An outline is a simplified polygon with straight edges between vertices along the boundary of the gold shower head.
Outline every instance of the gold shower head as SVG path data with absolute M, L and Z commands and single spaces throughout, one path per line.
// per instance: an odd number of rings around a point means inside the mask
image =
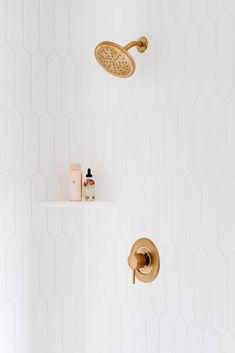
M 99 64 L 109 73 L 115 76 L 123 78 L 130 77 L 134 73 L 135 69 L 135 63 L 134 59 L 128 50 L 134 46 L 137 46 L 137 50 L 142 53 L 147 49 L 148 43 L 147 39 L 144 37 L 139 37 L 138 41 L 134 41 L 129 43 L 123 47 L 113 42 L 105 41 L 98 44 L 95 49 L 95 56 Z

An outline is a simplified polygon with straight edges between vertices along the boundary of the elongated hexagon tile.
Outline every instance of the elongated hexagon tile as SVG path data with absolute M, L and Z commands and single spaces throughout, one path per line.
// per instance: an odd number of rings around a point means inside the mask
M 84 307 L 86 314 L 87 321 L 85 323 L 85 340 L 87 349 L 92 352 L 98 351 L 102 351 L 104 345 L 103 343 L 106 336 L 105 327 L 105 320 L 100 320 L 99 318 L 104 316 L 106 312 L 105 308 L 107 308 L 107 304 L 104 297 L 96 294 L 94 295 L 87 295 L 85 301 L 85 307 Z M 131 331 L 130 324 L 131 315 L 132 311 L 130 311 L 130 305 L 121 308 L 121 315 L 123 314 L 125 319 L 122 320 L 123 324 L 123 329 L 126 328 L 122 332 L 122 339 L 123 337 L 122 343 L 128 347 L 128 342 L 126 336 L 128 337 L 129 342 L 131 342 L 130 337 L 127 333 Z M 89 339 L 90 335 L 89 331 L 93 333 L 92 340 Z M 130 314 L 130 320 L 128 317 Z M 128 326 L 129 330 L 126 329 Z M 96 328 L 99 327 L 99 330 Z
M 6 352 L 13 353 L 15 350 L 15 339 L 14 341 L 15 333 L 15 308 L 7 301 L 2 301 L 0 304 L 1 315 L 0 328 L 1 335 L 2 337 L 0 341 L 0 349 L 2 352 Z
M 215 39 L 216 40 L 215 30 L 216 30 L 214 22 L 208 18 L 202 23 L 199 34 L 200 38 L 200 71 L 201 91 L 202 95 L 208 97 L 212 95 L 216 87 L 216 59 L 215 55 L 216 45 Z M 201 1 L 204 3 L 205 5 L 205 1 Z
M 235 250 L 235 245 L 233 239 L 233 232 L 232 225 L 234 220 L 235 198 L 235 183 L 234 179 L 229 175 L 225 175 L 221 181 L 219 185 L 219 241 L 220 247 L 225 255 L 230 256 Z
M 179 282 L 180 290 L 179 288 L 180 302 L 180 313 L 184 321 L 188 326 L 192 322 L 194 315 L 194 305 L 195 307 L 194 298 L 195 298 L 194 293 L 194 259 L 192 253 L 188 247 L 184 247 L 180 252 L 179 267 L 180 272 L 179 273 L 179 278 L 180 278 Z
M 126 146 L 128 143 L 129 147 L 126 151 L 126 170 L 127 172 L 132 170 L 137 172 L 139 167 L 139 151 L 141 147 L 139 144 L 138 131 L 138 127 L 136 119 L 136 112 L 132 111 L 134 112 L 128 114 L 126 117 Z
M 234 15 L 235 13 L 235 5 L 233 0 L 225 0 L 225 8 L 230 14 Z
M 177 352 L 186 353 L 187 351 L 187 327 L 184 322 L 181 318 L 177 318 L 174 322 L 173 327 L 173 343 L 174 341 L 173 348 L 173 352 Z
M 61 57 L 65 56 L 68 52 L 69 38 L 69 5 L 67 1 L 65 0 L 57 0 L 54 5 L 54 18 L 55 24 L 54 22 L 55 28 L 55 48 L 56 52 L 58 52 Z
M 54 147 L 55 165 L 55 169 L 58 173 L 59 175 L 63 176 L 66 170 L 67 172 L 68 169 L 68 163 L 69 165 L 68 156 L 68 131 L 69 127 L 68 124 L 68 120 L 62 115 L 55 119 L 54 131 L 55 143 Z
M 107 173 L 110 173 L 114 172 L 115 162 L 114 158 L 113 158 L 115 151 L 115 144 L 112 142 L 115 141 L 115 118 L 108 115 L 104 115 L 103 122 L 103 123 L 106 127 L 106 129 L 104 129 L 103 136 L 103 162 L 105 165 L 105 169 Z M 144 147 L 141 149 L 145 150 Z M 143 134 L 144 136 L 144 131 Z
M 155 103 L 156 93 L 156 83 L 155 79 L 156 75 L 156 68 L 157 50 L 155 42 L 150 39 L 151 46 L 152 50 L 147 52 L 145 58 L 144 56 L 143 67 L 139 69 L 143 70 L 144 77 L 143 78 L 143 103 L 145 108 L 150 109 L 153 105 Z
M 39 136 L 39 124 L 40 122 L 38 117 L 31 113 L 25 115 L 23 120 L 24 122 L 23 136 L 24 140 L 23 142 L 24 144 L 24 161 L 23 159 L 24 170 L 27 175 L 31 177 L 36 174 L 39 170 L 39 145 L 40 141 Z
M 56 55 L 50 55 L 47 62 L 48 64 L 47 73 L 48 71 L 48 97 L 47 95 L 48 103 L 48 112 L 50 113 L 56 118 L 58 114 L 61 114 L 62 108 L 62 104 L 61 100 L 62 94 L 62 62 L 60 57 Z
M 23 248 L 20 239 L 14 238 L 9 242 L 7 247 L 6 264 L 7 287 L 7 297 L 11 302 L 16 303 L 22 298 L 23 290 L 23 280 L 22 282 L 23 276 Z
M 69 120 L 69 161 L 71 162 L 76 161 L 80 161 L 80 163 L 83 159 L 83 139 L 81 135 L 81 134 L 83 127 L 83 120 L 78 117 L 74 117 Z
M 205 330 L 204 335 L 204 353 L 209 353 L 213 352 L 214 353 L 219 353 L 220 351 L 220 342 L 218 334 L 217 334 L 213 328 L 209 327 Z
M 159 194 L 158 198 L 159 216 L 158 225 L 159 237 L 161 242 L 165 247 L 169 243 L 171 235 L 170 219 L 171 215 L 171 183 L 171 179 L 168 177 L 162 177 L 157 180 L 159 180 L 158 185 Z
M 200 25 L 203 21 L 206 16 L 207 12 L 207 6 L 205 1 L 203 0 L 193 0 L 192 3 L 192 19 L 195 24 Z
M 106 303 L 108 310 L 104 313 L 105 321 L 105 326 L 104 326 L 106 334 L 107 340 L 103 341 L 104 345 L 104 350 L 108 352 L 109 351 L 116 353 L 120 352 L 121 344 L 121 339 L 120 341 L 121 333 L 121 312 L 120 308 L 121 308 L 120 304 L 114 298 L 106 297 Z M 132 311 L 133 323 L 136 322 L 137 325 L 133 324 L 133 328 L 134 332 L 138 333 L 140 329 L 139 324 L 140 321 L 135 318 L 139 313 L 139 317 L 142 322 L 145 320 L 143 309 L 142 311 L 140 307 L 136 307 L 136 310 Z M 145 341 L 145 333 L 139 341 L 141 350 Z M 99 345 L 102 345 L 101 341 Z M 133 341 L 133 347 L 135 344 Z
M 221 353 L 233 353 L 235 350 L 235 341 L 232 335 L 228 333 L 226 333 L 226 334 L 222 336 L 221 341 Z
M 55 292 L 55 282 L 56 280 L 55 275 L 55 253 L 55 242 L 52 238 L 51 236 L 45 234 L 44 236 L 41 236 L 40 243 L 40 270 L 39 268 L 40 274 L 40 292 L 45 298 Z
M 31 303 L 38 294 L 39 292 L 39 243 L 38 238 L 29 236 L 24 238 L 23 247 L 23 265 L 22 263 L 23 269 L 23 298 Z
M 85 3 L 79 3 L 76 1 L 71 1 L 69 8 L 69 15 L 70 37 L 70 48 L 72 56 L 76 58 L 84 58 L 88 53 L 84 50 L 85 43 L 84 43 L 87 38 L 87 36 L 84 36 L 84 33 L 88 33 L 87 34 L 90 40 L 92 34 L 96 35 L 100 30 L 100 25 L 96 32 L 86 30 L 91 27 L 88 26 L 93 26 L 93 13 L 95 9 L 96 4 L 88 4 L 85 7 Z M 97 10 L 96 15 L 96 22 L 100 14 Z M 89 17 L 89 23 L 85 20 Z M 82 25 L 84 32 L 80 30 Z M 78 44 L 79 41 L 79 46 Z
M 227 264 L 226 260 L 224 256 L 221 252 L 217 251 L 211 256 L 211 316 L 212 324 L 221 335 L 227 329 L 228 317 L 228 305 L 227 300 L 228 296 L 227 289 Z
M 54 173 L 51 174 L 47 176 L 47 189 L 48 193 L 47 194 L 48 200 L 53 201 L 57 200 L 61 200 L 62 196 L 62 182 L 61 178 L 58 174 Z
M 11 0 L 7 2 L 7 10 L 6 14 L 7 24 L 7 42 L 9 46 L 10 47 L 15 50 L 21 47 L 23 39 L 23 1 L 21 0 Z
M 141 80 L 143 83 L 144 79 L 143 62 L 144 61 L 140 62 L 137 62 L 138 67 L 139 65 L 139 70 L 133 76 L 133 78 L 130 83 L 130 98 L 128 99 L 131 99 L 130 104 L 129 102 L 130 106 L 135 106 L 135 108 L 140 111 L 144 104 L 143 97 L 143 87 L 141 83 L 140 85 Z
M 84 117 L 91 112 L 94 113 L 93 110 L 95 105 L 95 111 L 97 111 L 97 94 L 92 93 L 92 97 L 93 105 L 92 107 L 86 103 L 90 100 L 90 90 L 93 92 L 98 92 L 97 83 L 98 79 L 97 78 L 97 73 L 96 73 L 94 81 L 94 86 L 93 84 L 90 88 L 89 80 L 87 80 L 87 76 L 89 71 L 90 66 L 85 65 L 84 66 L 85 62 L 81 60 L 77 60 L 76 63 L 76 81 L 77 93 L 76 97 L 77 101 L 77 105 L 76 109 L 79 116 L 83 116 Z M 96 64 L 95 62 L 94 65 Z
M 10 239 L 13 235 L 15 230 L 15 223 L 11 220 L 13 220 L 15 215 L 14 200 L 14 182 L 10 175 L 7 173 L 0 172 L 0 188 L 1 192 L 0 205 L 0 233 L 1 239 L 2 241 L 6 241 Z
M 35 113 L 39 115 L 41 115 L 46 112 L 47 108 L 47 64 L 46 57 L 40 52 L 35 52 L 32 56 L 32 108 Z
M 192 105 L 186 100 L 182 100 L 179 106 L 179 169 L 183 175 L 187 176 L 192 172 L 194 168 L 193 159 L 193 116 Z
M 185 53 L 184 51 L 185 65 L 185 95 L 191 102 L 195 101 L 198 95 L 199 91 L 199 32 L 197 27 L 192 24 L 190 24 L 187 28 L 184 33 L 184 45 Z
M 31 330 L 32 348 L 35 353 L 46 353 L 47 351 L 47 340 L 48 334 L 47 327 L 47 312 L 48 304 L 45 300 L 40 297 L 35 297 L 31 305 Z
M 223 174 L 226 169 L 226 153 L 227 143 L 226 126 L 226 122 L 224 118 L 225 116 L 225 105 L 223 100 L 218 95 L 214 95 L 214 96 L 210 103 L 210 116 L 209 123 L 210 127 L 209 134 L 209 143 L 210 147 L 209 154 L 209 164 L 211 169 L 213 173 L 219 176 Z
M 9 113 L 7 120 L 7 154 L 6 152 L 7 158 L 7 168 L 10 174 L 16 176 L 22 172 L 23 166 L 23 119 L 15 110 Z
M 169 60 L 168 60 L 164 58 L 158 58 L 158 60 L 156 66 L 156 99 L 160 106 L 163 107 L 169 102 L 170 86 L 170 65 Z
M 47 198 L 47 192 L 46 187 L 47 187 L 45 178 L 40 174 L 34 176 L 31 181 L 32 183 L 32 214 L 31 218 L 32 224 L 32 230 L 34 235 L 38 235 L 39 237 L 46 232 L 47 226 L 47 212 L 45 209 L 41 208 L 38 207 L 38 203 L 41 201 L 45 201 Z
M 143 310 L 138 306 L 139 307 L 135 308 L 133 315 L 133 334 L 134 334 L 132 339 L 133 341 L 133 351 L 138 352 L 136 351 L 143 352 L 145 351 L 146 343 L 146 332 L 143 333 L 143 329 L 142 322 L 145 322 L 145 315 Z M 134 339 L 135 335 L 136 334 L 138 338 L 139 337 L 138 341 Z
M 7 47 L 4 47 L 0 48 L 0 107 L 3 111 L 7 112 L 11 111 L 14 106 L 14 55 L 12 51 Z
M 0 269 L 1 267 L 0 276 L 0 301 L 4 300 L 6 297 L 6 247 L 5 245 L 1 243 L 0 246 Z
M 233 256 L 229 259 L 228 266 L 228 305 L 229 311 L 228 309 L 229 322 L 229 326 L 233 334 L 235 333 L 235 304 L 234 300 L 235 294 L 235 285 L 234 281 L 235 271 L 235 255 L 231 255 Z
M 225 96 L 229 94 L 233 87 L 233 76 L 234 72 L 233 57 L 233 53 L 232 49 L 234 40 L 233 37 L 233 21 L 232 17 L 227 12 L 223 12 L 223 13 L 218 20 L 217 25 L 217 34 L 216 41 L 217 53 L 216 51 L 217 59 L 217 88 L 220 93 Z
M 183 35 L 183 31 L 175 28 L 174 32 L 171 34 L 170 39 L 170 50 L 171 72 L 171 96 L 174 103 L 180 103 L 180 102 L 183 98 L 185 94 L 185 86 L 184 63 L 184 50 Z
M 198 251 L 195 257 L 195 304 L 196 318 L 201 328 L 204 329 L 206 328 L 210 321 L 211 308 L 210 285 L 210 281 L 211 267 L 209 258 L 205 251 L 201 250 L 202 251 Z
M 167 246 L 166 253 L 166 260 L 165 264 L 166 268 L 166 308 L 169 315 L 173 320 L 176 317 L 179 312 L 179 278 L 177 274 L 180 272 L 178 270 L 179 268 L 178 253 L 175 247 L 171 246 Z
M 56 251 L 55 257 L 56 259 L 56 292 L 60 294 L 63 298 L 70 290 L 70 263 L 69 258 L 70 254 L 69 241 L 68 237 L 67 237 L 63 235 L 56 239 L 55 251 Z
M 52 116 L 48 114 L 45 114 L 40 117 L 39 125 L 40 137 L 40 146 L 39 150 L 40 154 L 40 170 L 43 174 L 47 176 L 49 174 L 53 172 L 54 164 L 55 163 L 54 156 L 54 143 L 55 138 L 54 133 L 55 135 L 54 126 L 54 120 Z
M 21 49 L 16 52 L 15 61 L 15 99 L 16 109 L 21 113 L 25 113 L 30 109 L 31 103 L 31 58 L 29 54 L 26 50 L 22 49 Z
M 121 323 L 122 321 L 121 330 L 121 338 L 122 336 L 121 345 L 121 352 L 124 353 L 127 351 L 132 351 L 132 348 L 133 342 L 129 335 L 132 334 L 133 330 L 132 325 L 133 327 L 132 314 L 132 313 L 130 305 L 128 303 L 124 302 L 121 306 L 121 310 L 120 308 L 121 314 Z
M 189 326 L 188 331 L 188 352 L 191 353 L 203 353 L 203 337 L 202 332 L 198 325 L 194 322 Z
M 163 314 L 159 320 L 159 353 L 170 352 L 172 351 L 173 341 L 172 333 L 173 331 L 172 325 L 172 321 L 167 314 Z
M 191 4 L 186 0 L 181 0 L 177 2 L 177 5 L 174 10 L 175 14 L 176 26 L 183 29 L 190 23 L 191 19 Z
M 204 98 L 200 97 L 196 102 L 193 107 L 193 158 L 194 168 L 195 172 L 201 176 L 206 177 L 211 175 L 209 168 L 209 107 L 208 100 Z
M 185 243 L 186 237 L 186 224 L 185 220 L 186 212 L 186 185 L 185 181 L 182 177 L 177 175 L 172 182 L 172 188 L 171 213 L 172 235 L 172 241 L 176 249 L 181 249 Z
M 158 204 L 158 181 L 156 177 L 151 174 L 149 174 L 148 178 L 148 182 L 146 186 L 145 187 L 145 230 L 146 234 L 158 235 L 158 220 L 159 216 L 158 211 L 159 213 Z
M 52 236 L 56 243 L 57 239 L 65 238 L 64 237 L 64 235 L 62 227 L 62 209 L 60 208 L 52 208 L 47 210 L 47 225 L 48 233 Z M 55 242 L 55 246 L 56 248 L 56 244 Z
M 217 249 L 218 245 L 218 222 L 217 218 L 218 210 L 218 183 L 214 180 L 205 180 L 202 184 L 202 242 L 205 249 L 211 254 Z
M 151 166 L 152 170 L 155 174 L 159 174 L 163 169 L 164 163 L 163 159 L 164 157 L 164 122 L 163 113 L 161 107 L 157 104 L 155 104 L 151 110 L 150 115 L 150 143 L 151 147 L 150 150 Z
M 0 42 L 1 46 L 5 43 L 6 39 L 6 20 L 7 22 L 6 14 L 6 10 L 7 6 L 6 2 L 1 2 L 0 7 Z
M 62 108 L 65 115 L 69 118 L 76 116 L 77 108 L 76 82 L 76 62 L 72 59 L 69 57 L 63 60 L 62 73 Z
M 146 317 L 146 353 L 159 353 L 159 319 L 155 312 L 151 310 L 152 311 L 147 312 Z
M 163 3 L 162 2 L 161 14 L 162 12 L 162 17 L 164 20 L 162 24 L 162 30 L 168 34 L 172 31 L 175 24 L 175 12 L 174 3 L 172 0 L 168 0 Z
M 103 277 L 104 269 L 104 261 L 99 257 L 102 252 L 103 246 L 102 236 L 99 231 L 98 226 L 97 231 L 90 229 L 86 232 L 86 236 L 84 240 L 84 248 L 86 252 L 89 249 L 91 258 L 86 257 L 84 259 L 84 265 L 86 269 L 85 276 L 85 292 L 91 294 L 95 294 L 98 296 L 103 293 L 104 283 L 104 275 Z M 93 264 L 90 260 L 92 257 L 94 261 L 100 264 L 94 273 L 94 268 Z M 94 245 L 91 249 L 89 243 L 93 239 Z M 98 234 L 96 235 L 99 236 L 94 238 L 94 234 Z M 97 226 L 97 222 L 93 224 Z
M 84 274 L 80 269 L 83 267 L 84 263 L 84 252 L 83 243 L 84 245 L 83 235 L 80 231 L 70 235 L 70 259 L 69 257 L 70 263 L 70 284 L 73 291 L 77 294 L 82 293 L 84 286 L 84 280 L 85 282 Z
M 175 174 L 178 168 L 178 160 L 179 156 L 178 145 L 178 113 L 175 105 L 171 103 L 165 107 L 164 112 L 164 154 L 165 160 L 164 162 L 166 171 L 171 175 Z
M 139 143 L 141 147 L 140 146 L 139 155 L 139 165 L 140 173 L 146 177 L 150 174 L 151 168 L 150 159 L 151 161 L 150 152 L 151 148 L 150 137 L 150 121 L 149 116 L 146 116 L 146 112 L 143 110 L 138 114 L 139 126 Z
M 187 182 L 187 187 L 186 192 L 187 198 L 186 223 L 187 241 L 190 248 L 195 251 L 198 250 L 201 244 L 202 228 L 202 218 L 201 214 L 202 198 L 202 188 L 200 179 L 194 177 L 190 177 Z
M 95 161 L 93 148 L 95 147 L 93 138 L 94 134 L 94 123 L 92 117 L 88 116 L 86 116 L 86 117 L 84 120 L 84 132 L 83 139 L 84 143 L 83 146 L 84 150 L 84 154 L 83 157 L 84 161 L 89 161 L 89 163 L 93 166 Z M 92 149 L 87 147 L 90 146 L 92 145 Z M 97 164 L 99 165 L 100 164 L 101 166 L 100 160 Z
M 235 139 L 234 141 L 235 127 L 234 117 L 235 111 L 235 91 L 233 91 L 228 99 L 226 104 L 227 122 L 227 133 L 226 131 L 227 137 L 227 157 L 228 169 L 235 177 L 235 164 L 234 159 L 233 152 L 235 148 Z
M 43 53 L 47 55 L 49 55 L 53 52 L 54 48 L 54 1 L 52 0 L 40 0 L 39 7 L 40 18 L 39 25 L 40 30 L 39 34 L 40 44 L 40 48 Z
M 31 235 L 31 221 L 30 223 L 31 215 L 31 182 L 29 178 L 25 175 L 24 174 L 19 176 L 15 179 L 15 224 L 17 236 L 22 237 L 27 237 L 30 233 Z
M 41 15 L 39 11 L 40 5 L 39 6 L 40 1 L 38 0 L 24 0 L 23 12 L 24 26 L 23 31 L 24 29 L 23 36 L 24 34 L 23 40 L 25 48 L 32 53 L 38 49 L 39 45 L 39 16 Z
M 20 300 L 15 307 L 15 342 L 16 350 L 20 353 L 26 352 L 28 351 L 31 344 L 31 338 L 30 334 L 31 330 L 31 304 L 29 301 L 25 300 Z
M 6 166 L 6 127 L 7 125 L 6 116 L 1 110 L 0 112 L 0 170 L 3 171 Z
M 218 0 L 212 1 L 214 0 L 208 0 L 208 14 L 212 19 L 217 20 L 218 18 L 221 14 L 223 10 L 224 6 L 224 1 L 222 0 Z
M 47 309 L 48 317 L 47 321 L 48 325 L 47 329 L 48 335 L 48 350 L 52 352 L 55 351 L 59 353 L 62 353 L 62 348 L 63 344 L 62 339 L 62 330 L 63 326 L 62 321 L 63 320 L 62 311 L 63 308 L 62 301 L 57 295 L 53 294 L 47 298 Z
M 161 33 L 163 24 L 163 20 L 161 10 L 161 1 L 159 0 L 155 1 L 150 1 L 146 3 L 146 13 L 149 29 L 149 34 L 150 32 L 153 39 L 153 40 L 157 40 L 159 33 Z

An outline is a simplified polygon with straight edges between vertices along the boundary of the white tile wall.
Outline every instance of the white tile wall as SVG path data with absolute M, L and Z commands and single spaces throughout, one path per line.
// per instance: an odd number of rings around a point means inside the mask
M 235 254 L 235 122 L 234 68 L 235 58 L 235 8 L 233 0 L 112 0 L 1 0 L 0 5 L 0 353 L 235 353 L 235 347 Z M 44 210 L 33 205 L 40 200 L 66 198 L 66 180 L 67 166 L 70 161 L 82 161 L 84 168 L 91 166 L 97 179 L 97 197 L 117 200 L 117 209 L 104 211 Z M 142 55 L 132 48 L 137 66 L 135 76 L 125 80 L 116 79 L 103 71 L 94 60 L 93 49 L 100 40 L 113 40 L 122 44 L 135 39 L 144 34 L 149 40 L 149 49 Z M 131 284 L 131 274 L 126 262 L 132 243 L 144 234 L 156 242 L 161 256 L 161 272 L 153 284 Z

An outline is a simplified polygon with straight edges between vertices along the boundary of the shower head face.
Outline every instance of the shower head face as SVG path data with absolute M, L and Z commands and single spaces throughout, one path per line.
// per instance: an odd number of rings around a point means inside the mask
M 105 41 L 100 43 L 99 43 L 95 49 L 95 56 L 99 64 L 109 73 L 115 76 L 123 78 L 130 77 L 134 73 L 135 69 L 135 62 L 133 58 L 126 49 L 113 42 Z

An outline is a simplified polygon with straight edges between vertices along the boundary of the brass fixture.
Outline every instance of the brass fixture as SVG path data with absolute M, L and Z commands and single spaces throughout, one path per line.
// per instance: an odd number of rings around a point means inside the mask
M 136 65 L 134 59 L 128 50 L 134 46 L 137 46 L 137 50 L 142 53 L 146 50 L 148 46 L 148 42 L 146 38 L 142 36 L 137 41 L 133 41 L 129 43 L 123 47 L 113 42 L 108 41 L 104 41 L 98 44 L 95 49 L 95 56 L 99 64 L 109 73 L 115 76 L 123 78 L 130 77 L 134 73 Z
M 130 254 L 128 258 L 128 263 L 132 271 L 132 281 L 135 285 L 135 278 L 137 278 L 143 282 L 150 282 L 154 280 L 157 276 L 160 268 L 160 259 L 158 251 L 155 245 L 150 239 L 146 238 L 141 238 L 136 241 L 132 246 Z

